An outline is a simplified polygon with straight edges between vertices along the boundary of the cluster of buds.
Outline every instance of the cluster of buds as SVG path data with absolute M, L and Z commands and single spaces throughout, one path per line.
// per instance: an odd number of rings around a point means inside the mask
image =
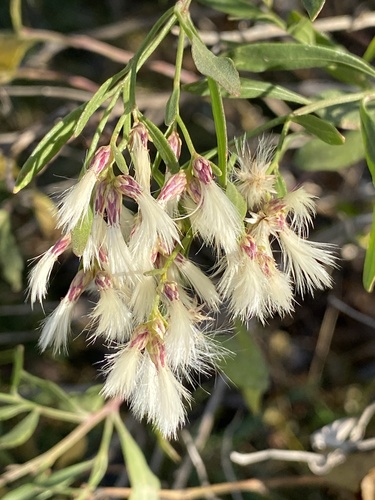
M 334 266 L 334 259 L 328 246 L 307 241 L 308 228 L 314 214 L 314 200 L 301 187 L 281 198 L 276 195 L 275 176 L 269 173 L 269 158 L 262 153 L 253 158 L 244 144 L 238 154 L 238 165 L 234 170 L 234 183 L 247 204 L 247 217 L 243 217 L 215 180 L 210 162 L 202 156 L 194 156 L 187 168 L 171 175 L 166 167 L 165 183 L 155 195 L 151 192 L 151 166 L 148 148 L 149 137 L 144 125 L 136 123 L 131 131 L 128 146 L 135 174 L 116 174 L 110 145 L 99 148 L 79 181 L 61 197 L 56 223 L 62 233 L 60 240 L 42 256 L 29 275 L 29 294 L 32 303 L 45 299 L 52 267 L 60 255 L 73 244 L 76 232 L 89 227 L 81 253 L 79 269 L 66 295 L 55 310 L 44 322 L 39 343 L 42 350 L 52 347 L 55 353 L 66 349 L 74 306 L 83 292 L 95 290 L 97 301 L 89 315 L 90 338 L 101 338 L 115 351 L 109 355 L 105 366 L 106 380 L 102 393 L 108 397 L 123 397 L 140 419 L 144 417 L 167 437 L 173 437 L 186 418 L 185 403 L 190 401 L 190 394 L 183 384 L 185 379 L 193 383 L 195 373 L 207 373 L 224 352 L 216 340 L 207 332 L 210 322 L 222 304 L 228 305 L 231 316 L 246 321 L 255 316 L 262 321 L 276 313 L 282 315 L 293 311 L 294 289 L 301 293 L 330 286 L 331 280 L 325 266 Z M 207 245 L 212 247 L 217 258 L 216 272 L 217 283 L 188 258 L 187 235 L 198 236 Z M 176 131 L 167 139 L 178 160 L 181 144 Z M 283 257 L 278 263 L 274 256 L 275 250 Z

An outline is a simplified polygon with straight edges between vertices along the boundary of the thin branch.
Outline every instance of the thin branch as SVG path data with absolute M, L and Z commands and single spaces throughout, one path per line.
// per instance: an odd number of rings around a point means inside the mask
M 190 433 L 185 429 L 181 431 L 181 436 L 184 442 L 188 452 L 190 459 L 196 470 L 200 481 L 203 486 L 209 486 L 209 481 L 207 471 L 204 463 L 194 442 Z M 211 494 L 206 497 L 212 500 L 217 497 L 213 497 Z
M 197 450 L 202 450 L 208 438 L 211 433 L 214 421 L 214 415 L 224 395 L 226 387 L 226 381 L 220 377 L 211 397 L 209 400 L 202 417 L 198 430 L 197 436 L 194 441 Z M 190 457 L 186 456 L 177 472 L 175 481 L 173 487 L 176 489 L 180 489 L 186 484 L 192 469 L 192 465 Z
M 336 308 L 329 304 L 326 309 L 319 333 L 315 351 L 311 364 L 308 376 L 308 382 L 314 384 L 318 384 L 321 378 L 323 371 L 329 352 L 337 321 L 339 312 Z
M 64 453 L 77 443 L 81 439 L 92 429 L 113 412 L 117 411 L 121 403 L 120 399 L 115 399 L 108 402 L 97 412 L 88 416 L 88 418 L 78 426 L 67 436 L 46 452 L 31 460 L 21 465 L 12 466 L 10 469 L 0 476 L 0 488 L 29 474 L 34 474 L 39 473 L 49 467 Z
M 260 24 L 245 30 L 222 31 L 219 33 L 215 31 L 198 31 L 203 42 L 208 45 L 214 45 L 220 42 L 227 42 L 246 43 L 264 40 L 269 40 L 273 38 L 290 37 L 290 34 L 278 26 L 271 24 Z M 319 31 L 323 32 L 348 31 L 352 32 L 375 26 L 375 12 L 364 12 L 357 17 L 353 17 L 348 15 L 331 17 L 318 20 L 314 22 L 314 28 Z
M 75 34 L 64 35 L 57 32 L 46 30 L 40 30 L 29 28 L 23 28 L 22 32 L 22 36 L 27 39 L 38 42 L 47 42 L 59 44 L 63 47 L 72 47 L 77 49 L 86 50 L 103 56 L 113 61 L 126 65 L 133 57 L 134 53 L 125 50 L 100 41 L 85 35 Z M 169 77 L 173 78 L 175 69 L 173 65 L 164 61 L 148 61 L 147 66 L 154 71 L 165 75 Z M 198 77 L 195 73 L 185 70 L 181 72 L 181 83 L 190 83 L 197 81 Z

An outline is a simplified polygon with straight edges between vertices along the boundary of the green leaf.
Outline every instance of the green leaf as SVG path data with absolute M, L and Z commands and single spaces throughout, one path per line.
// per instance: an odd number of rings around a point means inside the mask
M 226 194 L 229 199 L 236 208 L 242 220 L 246 215 L 247 209 L 247 205 L 246 201 L 242 195 L 240 193 L 236 187 L 232 182 L 228 181 L 227 183 L 226 190 Z
M 340 49 L 328 47 L 305 45 L 293 43 L 257 43 L 239 46 L 230 53 L 237 69 L 255 72 L 261 72 L 269 70 L 289 70 L 306 68 L 329 67 L 344 67 L 353 69 L 367 76 L 375 77 L 375 69 L 365 62 L 362 59 Z
M 363 56 L 363 58 L 365 61 L 370 63 L 374 58 L 375 56 L 375 38 L 374 36 L 367 48 Z
M 12 428 L 12 430 L 6 434 L 0 437 L 0 450 L 14 448 L 21 445 L 30 439 L 34 432 L 38 424 L 40 415 L 38 410 L 32 410 L 25 418 Z
M 95 112 L 107 99 L 111 97 L 119 90 L 119 86 L 121 87 L 121 85 L 115 85 L 128 71 L 128 68 L 126 68 L 118 73 L 114 75 L 104 82 L 87 104 L 84 105 L 84 109 L 82 113 L 80 118 L 77 123 L 74 130 L 74 136 L 77 137 L 83 130 L 87 123 L 91 117 Z
M 65 117 L 57 122 L 55 126 L 49 131 L 39 143 L 34 150 L 23 166 L 17 178 L 13 192 L 16 193 L 28 185 L 31 181 L 42 169 L 60 150 L 68 141 L 72 137 L 75 126 L 84 108 L 83 104 L 70 113 Z
M 143 116 L 138 119 L 145 125 L 154 144 L 164 162 L 172 173 L 178 173 L 180 169 L 179 164 L 174 153 L 165 137 L 158 127 L 152 122 Z
M 212 8 L 212 9 L 220 11 L 230 15 L 235 18 L 244 19 L 250 19 L 256 21 L 269 21 L 281 27 L 284 27 L 282 20 L 272 12 L 264 12 L 247 0 L 199 0 L 199 2 Z
M 364 148 L 360 131 L 352 131 L 345 134 L 345 143 L 340 146 L 333 146 L 323 143 L 318 139 L 313 139 L 299 149 L 296 154 L 294 159 L 296 164 L 300 169 L 308 171 L 336 171 L 351 166 L 364 158 Z
M 91 232 L 92 225 L 93 219 L 93 212 L 91 206 L 89 206 L 86 216 L 77 224 L 72 232 L 72 249 L 74 254 L 79 257 L 82 256 Z
M 22 289 L 22 274 L 24 263 L 18 246 L 12 231 L 9 211 L 0 208 L 0 267 L 2 276 L 15 292 Z
M 365 150 L 365 154 L 368 167 L 372 176 L 373 183 L 375 186 L 375 115 L 370 113 L 367 107 L 367 101 L 363 100 L 360 106 L 361 130 Z
M 89 460 L 85 462 L 81 462 L 64 468 L 64 469 L 55 471 L 45 479 L 38 481 L 38 484 L 40 484 L 44 487 L 50 487 L 57 486 L 64 482 L 68 481 L 70 485 L 79 475 L 80 475 L 91 469 L 93 464 L 93 460 Z
M 222 93 L 222 97 L 237 98 L 265 98 L 269 97 L 285 101 L 293 102 L 301 104 L 308 104 L 311 102 L 305 97 L 287 89 L 281 86 L 266 82 L 244 78 L 240 78 L 240 93 L 238 96 L 234 96 L 224 91 Z M 190 84 L 184 85 L 183 90 L 200 95 L 209 95 L 207 80 L 203 80 Z
M 210 77 L 225 89 L 230 94 L 234 96 L 239 96 L 240 92 L 240 82 L 238 73 L 231 59 L 224 57 L 219 57 L 215 55 L 202 43 L 198 37 L 194 35 L 192 39 L 192 56 L 198 71 L 204 75 Z
M 25 484 L 16 488 L 2 496 L 2 500 L 35 500 L 36 496 L 40 491 L 40 487 L 29 483 L 30 484 Z
M 359 111 L 360 101 L 353 101 L 351 102 L 342 102 L 338 104 L 331 105 L 315 112 L 323 119 L 327 120 L 337 127 L 349 130 L 360 130 L 360 115 Z M 327 100 L 344 97 L 351 95 L 337 90 L 329 90 L 316 96 L 318 100 Z M 375 111 L 375 101 L 369 103 L 368 108 L 371 113 Z
M 15 404 L 7 406 L 1 407 L 0 408 L 0 420 L 7 420 L 27 411 L 30 410 L 30 405 L 20 403 L 22 404 Z
M 296 12 L 292 12 L 290 18 L 291 16 L 291 21 L 288 25 L 288 32 L 295 40 L 305 44 L 316 45 L 316 33 L 310 20 Z
M 269 386 L 269 372 L 262 352 L 250 333 L 239 321 L 236 325 L 236 334 L 226 342 L 226 348 L 234 353 L 233 358 L 227 357 L 225 361 L 221 366 L 222 370 L 229 378 L 232 383 L 242 391 L 250 408 L 254 412 L 259 411 L 260 401 L 262 396 Z
M 374 288 L 375 280 L 375 206 L 373 212 L 373 217 L 372 226 L 370 234 L 369 243 L 366 253 L 363 272 L 363 283 L 364 287 L 368 292 L 372 292 Z
M 220 184 L 225 188 L 227 181 L 227 160 L 228 152 L 227 133 L 225 115 L 222 99 L 219 87 L 213 79 L 208 78 L 208 82 L 211 99 L 211 104 L 215 127 L 217 142 L 218 166 L 221 172 L 219 179 Z
M 332 124 L 313 115 L 306 115 L 302 116 L 291 116 L 291 121 L 292 121 L 301 125 L 309 132 L 316 136 L 326 143 L 332 145 L 341 145 L 345 142 L 345 138 Z
M 169 126 L 176 120 L 176 116 L 177 116 L 180 97 L 180 87 L 178 86 L 173 89 L 172 93 L 169 98 L 166 107 L 165 119 L 165 123 L 168 127 Z
M 311 20 L 313 21 L 317 18 L 325 3 L 325 0 L 302 0 L 302 2 Z
M 149 468 L 141 449 L 132 437 L 121 420 L 120 416 L 116 414 L 115 424 L 120 442 L 130 481 L 132 489 L 130 500 L 157 500 L 159 497 L 160 481 Z
M 129 173 L 129 170 L 125 159 L 122 153 L 119 149 L 115 143 L 111 143 L 111 150 L 116 164 L 120 170 L 120 171 L 126 175 Z

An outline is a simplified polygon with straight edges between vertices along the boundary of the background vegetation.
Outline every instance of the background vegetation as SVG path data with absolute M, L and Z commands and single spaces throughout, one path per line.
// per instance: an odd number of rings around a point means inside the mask
M 318 196 L 318 212 L 313 239 L 335 243 L 340 260 L 332 290 L 299 299 L 294 317 L 276 318 L 263 327 L 254 322 L 235 336 L 228 318 L 220 318 L 221 338 L 225 347 L 238 354 L 227 359 L 220 374 L 200 381 L 189 416 L 189 423 L 176 442 L 168 443 L 131 415 L 118 401 L 105 403 L 99 393 L 102 380 L 99 368 L 105 350 L 101 344 L 88 344 L 78 334 L 86 326 L 81 319 L 90 306 L 89 298 L 81 301 L 73 324 L 77 337 L 66 356 L 41 355 L 36 348 L 38 324 L 45 314 L 38 306 L 33 311 L 25 300 L 26 275 L 32 258 L 44 252 L 57 238 L 50 195 L 63 191 L 78 174 L 100 117 L 95 113 L 82 135 L 66 144 L 57 158 L 17 195 L 12 193 L 17 174 L 41 138 L 58 120 L 80 104 L 89 100 L 100 85 L 128 62 L 160 15 L 175 2 L 105 0 L 101 2 L 67 0 L 51 8 L 51 2 L 41 0 L 22 4 L 23 27 L 11 24 L 10 3 L 0 3 L 0 311 L 1 378 L 0 411 L 0 484 L 2 498 L 124 498 L 132 492 L 133 498 L 156 499 L 161 486 L 163 498 L 267 498 L 352 499 L 360 492 L 366 500 L 373 498 L 375 454 L 370 450 L 351 453 L 344 464 L 323 475 L 314 475 L 304 461 L 273 460 L 242 466 L 232 463 L 229 453 L 276 449 L 305 451 L 311 449 L 310 437 L 315 431 L 343 417 L 358 417 L 374 398 L 375 315 L 373 294 L 375 236 L 370 236 L 374 194 L 372 179 L 375 170 L 373 97 L 375 69 L 371 66 L 374 56 L 375 2 L 328 1 L 313 23 L 322 1 L 290 1 L 202 0 L 192 3 L 190 13 L 202 40 L 215 54 L 226 53 L 232 58 L 243 79 L 240 98 L 229 93 L 224 103 L 229 140 L 246 132 L 253 148 L 263 133 L 274 135 L 282 173 L 289 187 L 305 183 L 309 191 Z M 147 117 L 163 129 L 165 106 L 172 90 L 177 33 L 171 34 L 138 74 L 137 103 Z M 180 80 L 184 85 L 180 108 L 197 150 L 204 152 L 216 146 L 215 126 L 206 84 L 187 49 Z M 73 255 L 66 255 L 54 274 L 45 311 L 50 312 L 66 291 L 78 265 Z M 195 259 L 208 267 L 212 256 L 202 249 Z M 110 139 L 111 121 L 103 131 L 103 141 Z M 23 35 L 22 41 L 13 33 L 19 28 Z M 366 437 L 372 437 L 370 421 Z M 363 276 L 365 252 L 369 248 Z

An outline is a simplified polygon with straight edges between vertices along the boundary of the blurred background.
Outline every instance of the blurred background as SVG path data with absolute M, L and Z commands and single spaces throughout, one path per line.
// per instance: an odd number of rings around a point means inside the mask
M 270 498 L 347 499 L 357 498 L 362 478 L 375 466 L 374 457 L 366 455 L 357 475 L 346 482 L 344 470 L 338 479 L 313 476 L 302 463 L 270 462 L 240 467 L 229 462 L 229 451 L 249 452 L 271 448 L 309 451 L 312 432 L 342 417 L 357 416 L 375 399 L 375 304 L 373 295 L 366 292 L 362 284 L 363 263 L 372 219 L 374 189 L 364 158 L 356 108 L 326 109 L 326 115 L 347 137 L 346 147 L 329 147 L 314 138 L 297 137 L 282 161 L 282 172 L 290 188 L 303 183 L 317 198 L 318 212 L 311 238 L 336 244 L 340 267 L 333 271 L 334 288 L 298 299 L 293 317 L 271 319 L 265 327 L 253 322 L 248 326 L 250 334 L 234 336 L 228 317 L 220 318 L 220 337 L 225 347 L 239 353 L 222 366 L 223 372 L 199 381 L 185 434 L 173 445 L 182 458 L 176 464 L 162 452 L 149 427 L 134 421 L 124 408 L 127 426 L 141 446 L 149 463 L 166 488 L 194 486 L 205 480 L 214 483 L 252 478 L 281 480 Z M 0 307 L 1 390 L 7 392 L 11 370 L 10 350 L 22 343 L 25 349 L 25 371 L 58 384 L 74 397 L 84 397 L 93 385 L 102 383 L 101 368 L 105 347 L 90 343 L 80 333 L 87 325 L 84 318 L 92 303 L 84 296 L 75 312 L 69 355 L 53 357 L 51 353 L 40 353 L 36 346 L 40 321 L 52 311 L 69 286 L 79 264 L 73 254 L 65 254 L 53 270 L 49 295 L 43 307 L 30 307 L 26 295 L 27 274 L 33 259 L 47 250 L 58 238 L 53 219 L 54 199 L 77 178 L 97 122 L 95 116 L 81 136 L 65 146 L 59 156 L 24 190 L 13 196 L 12 189 L 17 172 L 42 137 L 58 119 L 89 98 L 105 80 L 124 66 L 160 15 L 175 2 L 110 0 L 99 2 L 65 0 L 57 5 L 46 0 L 23 1 L 23 23 L 30 31 L 39 30 L 44 40 L 27 49 L 13 46 L 6 30 L 11 30 L 8 1 L 0 3 L 0 107 Z M 144 113 L 162 128 L 165 106 L 172 87 L 176 39 L 172 34 L 139 73 L 137 103 Z M 318 18 L 331 42 L 362 58 L 375 34 L 375 21 L 357 29 L 340 28 L 339 20 L 367 19 L 375 14 L 375 2 L 329 1 Z M 288 113 L 293 106 L 267 96 L 248 100 L 226 99 L 225 106 L 229 138 L 237 137 L 275 117 Z M 229 19 L 206 2 L 192 2 L 191 13 L 204 41 L 217 53 L 228 45 L 219 34 L 253 32 L 257 42 L 259 23 Z M 282 72 L 267 72 L 257 77 L 286 87 L 309 98 L 338 90 L 353 90 L 351 82 L 332 78 L 328 71 L 311 69 Z M 183 92 L 180 109 L 198 152 L 205 152 L 216 145 L 210 102 L 205 98 Z M 29 459 L 49 447 L 70 430 L 69 425 L 46 420 L 25 445 L 0 454 L 0 467 Z M 115 443 L 110 467 L 103 484 L 124 486 L 128 481 Z M 201 436 L 200 453 L 205 469 L 204 475 L 188 461 L 188 438 Z M 283 19 L 289 19 L 292 9 L 304 14 L 301 1 L 274 0 L 272 9 Z M 95 432 L 73 455 L 65 457 L 68 464 L 91 454 L 97 445 Z M 182 81 L 189 84 L 200 78 L 187 50 Z M 53 404 L 46 395 L 24 386 L 25 397 L 39 398 L 45 404 Z M 203 248 L 195 259 L 206 267 L 212 264 L 210 255 Z M 259 498 L 253 493 L 233 493 L 234 500 Z M 14 421 L 0 422 L 0 433 L 7 431 Z M 103 144 L 111 135 L 111 122 L 103 135 Z M 92 39 L 110 45 L 94 47 Z M 270 32 L 270 40 L 285 39 Z M 249 142 L 255 149 L 258 137 Z M 280 128 L 271 131 L 277 138 Z

